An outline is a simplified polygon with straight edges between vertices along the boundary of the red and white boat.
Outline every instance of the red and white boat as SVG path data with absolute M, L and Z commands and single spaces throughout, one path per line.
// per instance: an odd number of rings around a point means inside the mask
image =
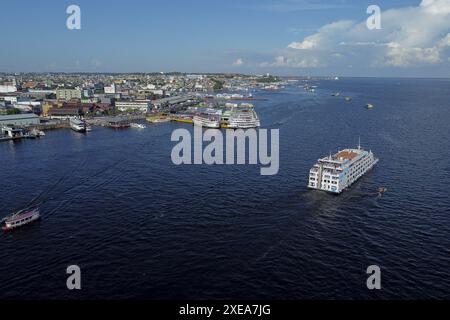
M 23 226 L 31 223 L 39 219 L 40 217 L 40 213 L 39 208 L 35 207 L 35 208 L 26 209 L 13 214 L 3 219 L 2 224 L 2 230 L 4 231 L 8 231 L 19 228 Z

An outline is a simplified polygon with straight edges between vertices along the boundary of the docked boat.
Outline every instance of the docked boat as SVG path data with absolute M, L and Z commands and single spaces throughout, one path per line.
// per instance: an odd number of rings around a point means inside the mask
M 207 128 L 220 128 L 220 116 L 206 115 L 197 115 L 193 117 L 193 123 L 195 126 L 199 126 Z
M 145 129 L 146 127 L 145 125 L 137 123 L 132 123 L 129 125 L 133 128 L 138 129 Z
M 86 124 L 83 120 L 73 117 L 75 118 L 70 118 L 70 125 L 71 129 L 77 132 L 86 132 Z
M 17 212 L 3 219 L 1 224 L 3 231 L 8 231 L 16 229 L 31 223 L 39 219 L 40 217 L 40 211 L 38 207 L 34 207 Z
M 379 160 L 374 155 L 371 151 L 365 151 L 359 145 L 357 149 L 347 149 L 340 151 L 334 155 L 317 160 L 319 161 L 310 169 L 308 188 L 326 191 L 332 193 L 339 194 L 349 187 L 376 165 Z
M 231 113 L 230 118 L 229 116 L 227 127 L 231 129 L 244 129 L 255 128 L 260 127 L 260 121 L 253 107 L 243 108 L 234 109 Z
M 118 117 L 114 118 L 108 120 L 107 126 L 114 129 L 125 129 L 130 127 L 130 122 L 126 119 Z

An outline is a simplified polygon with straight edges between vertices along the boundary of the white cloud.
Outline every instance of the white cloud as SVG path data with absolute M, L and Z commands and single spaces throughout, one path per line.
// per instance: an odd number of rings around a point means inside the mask
M 450 45 L 450 0 L 423 0 L 419 6 L 386 10 L 381 13 L 381 30 L 368 30 L 365 20 L 359 22 L 344 20 L 331 23 L 322 27 L 315 33 L 297 42 L 293 42 L 288 45 L 286 50 L 291 55 L 283 61 L 275 61 L 272 65 L 292 66 L 296 65 L 321 66 L 325 63 L 329 65 L 335 63 L 343 64 L 343 58 L 353 65 L 358 64 L 375 67 L 409 67 L 425 65 L 437 65 L 446 61 Z
M 232 66 L 237 67 L 243 66 L 244 64 L 244 60 L 241 58 L 239 58 L 233 62 Z
M 264 62 L 260 64 L 260 67 L 276 67 L 299 68 L 312 68 L 319 67 L 319 63 L 318 59 L 314 58 L 310 58 L 302 59 L 294 56 L 290 57 L 280 56 L 276 56 L 273 62 Z

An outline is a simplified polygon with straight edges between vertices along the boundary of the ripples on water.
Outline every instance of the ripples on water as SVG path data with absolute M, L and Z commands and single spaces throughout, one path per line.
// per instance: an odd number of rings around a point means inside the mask
M 288 299 L 315 298 L 450 298 L 450 278 L 449 153 L 449 80 L 413 80 L 345 79 L 337 82 L 321 82 L 318 94 L 305 93 L 300 88 L 291 88 L 279 93 L 264 94 L 269 100 L 255 103 L 265 128 L 280 128 L 280 171 L 277 176 L 261 177 L 257 166 L 173 166 L 170 160 L 171 147 L 170 134 L 176 128 L 189 126 L 174 124 L 160 124 L 144 130 L 112 131 L 98 127 L 86 136 L 67 131 L 50 132 L 42 140 L 0 144 L 2 192 L 0 196 L 0 213 L 5 214 L 22 206 L 59 179 L 64 178 L 43 208 L 43 219 L 37 224 L 0 237 L 0 297 L 5 298 L 221 298 L 265 298 Z M 365 147 L 372 149 L 381 159 L 377 167 L 341 196 L 306 190 L 309 168 L 320 157 L 341 148 L 357 145 L 359 135 Z M 72 263 L 82 267 L 82 292 L 73 293 L 65 289 L 65 268 Z M 372 264 L 381 265 L 383 290 L 376 292 L 366 290 L 366 267 Z M 329 96 L 335 90 L 354 97 L 351 102 Z M 375 190 L 381 185 L 389 188 L 386 196 L 378 197 Z M 373 111 L 362 108 L 368 102 L 375 104 Z

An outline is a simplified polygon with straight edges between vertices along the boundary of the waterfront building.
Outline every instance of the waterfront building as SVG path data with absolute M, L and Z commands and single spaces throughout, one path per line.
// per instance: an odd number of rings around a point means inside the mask
M 77 108 L 64 107 L 62 108 L 53 108 L 48 111 L 48 116 L 52 119 L 59 119 L 66 120 L 72 117 L 76 117 L 80 116 L 81 109 Z
M 34 114 L 18 114 L 16 115 L 0 115 L 0 127 L 7 126 L 25 126 L 36 125 L 40 124 L 40 117 Z
M 149 106 L 149 101 L 147 100 L 137 100 L 133 101 L 116 101 L 115 103 L 116 109 L 122 112 L 131 111 L 136 111 L 144 113 L 148 112 Z
M 44 117 L 48 117 L 49 115 L 49 110 L 53 108 L 56 108 L 62 106 L 62 103 L 58 103 L 58 101 L 56 100 L 46 100 L 43 102 L 42 109 L 42 116 Z

